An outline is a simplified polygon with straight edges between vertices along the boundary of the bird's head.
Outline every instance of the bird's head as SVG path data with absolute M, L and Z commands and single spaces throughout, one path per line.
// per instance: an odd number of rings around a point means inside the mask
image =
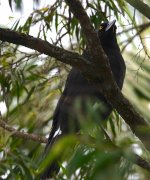
M 116 42 L 116 29 L 117 29 L 115 24 L 116 20 L 114 20 L 110 22 L 105 22 L 101 24 L 98 31 L 98 35 L 101 41 L 102 45 L 106 45 L 104 44 L 108 45 L 110 44 L 111 46 L 112 42 Z

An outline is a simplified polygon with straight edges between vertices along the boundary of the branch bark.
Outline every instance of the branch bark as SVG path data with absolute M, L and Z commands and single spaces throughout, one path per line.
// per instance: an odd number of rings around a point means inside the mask
M 0 40 L 4 42 L 7 41 L 5 42 L 13 43 L 17 45 L 21 45 L 37 51 L 43 54 L 45 54 L 54 57 L 60 61 L 70 65 L 81 69 L 84 70 L 86 65 L 87 65 L 91 62 L 88 62 L 81 56 L 77 53 L 71 52 L 63 49 L 59 47 L 53 45 L 48 42 L 43 40 L 39 38 L 35 38 L 29 35 L 27 35 L 23 33 L 16 32 L 8 29 L 0 28 Z
M 12 134 L 12 136 L 21 138 L 34 141 L 42 143 L 47 143 L 47 138 L 45 138 L 45 137 L 34 134 L 23 132 L 19 131 L 14 128 L 10 126 L 3 120 L 2 119 L 1 117 L 0 120 L 0 127 L 1 127 L 6 130 Z
M 38 38 L 33 37 L 22 33 L 18 33 L 7 29 L 0 28 L 0 40 L 5 41 L 19 45 L 22 45 L 29 48 L 33 49 L 50 56 L 54 57 L 60 61 L 75 67 L 82 71 L 86 78 L 90 80 L 93 83 L 97 85 L 106 98 L 118 112 L 129 126 L 135 134 L 144 144 L 146 148 L 150 149 L 150 142 L 149 144 L 150 135 L 149 126 L 147 122 L 135 111 L 133 107 L 129 102 L 123 95 L 113 79 L 113 78 L 108 59 L 101 46 L 100 41 L 88 17 L 79 0 L 66 0 L 66 2 L 75 16 L 79 21 L 83 30 L 84 34 L 86 38 L 90 53 L 93 60 L 92 63 L 88 61 L 80 55 L 76 53 L 70 52 L 66 50 L 62 49 L 51 44 Z M 98 84 L 97 81 L 98 80 L 103 83 Z M 147 128 L 147 131 L 144 130 Z

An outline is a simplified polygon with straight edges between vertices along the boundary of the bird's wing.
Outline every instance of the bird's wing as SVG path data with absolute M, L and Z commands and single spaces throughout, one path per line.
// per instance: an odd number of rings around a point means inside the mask
M 58 102 L 54 113 L 53 118 L 52 128 L 49 136 L 47 145 L 46 146 L 46 150 L 47 148 L 51 142 L 54 137 L 55 133 L 59 128 L 59 124 L 61 122 L 59 122 L 60 120 L 58 116 L 60 116 L 60 114 L 61 110 L 64 104 L 64 107 L 67 101 L 68 103 L 69 95 L 68 97 L 67 92 L 69 88 L 70 87 L 71 87 L 74 82 L 73 82 L 74 80 L 72 79 L 77 79 L 73 76 L 75 76 L 74 70 L 72 69 L 69 74 L 67 78 L 64 90 Z M 74 91 L 76 91 L 75 88 Z

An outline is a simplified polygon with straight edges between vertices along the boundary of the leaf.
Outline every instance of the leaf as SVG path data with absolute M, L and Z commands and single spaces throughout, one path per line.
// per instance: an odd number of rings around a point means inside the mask
M 29 34 L 31 23 L 32 25 L 32 16 L 30 16 L 25 23 L 22 29 L 23 29 L 23 31 L 27 33 L 28 34 Z
M 12 25 L 11 29 L 13 30 L 17 30 L 18 26 L 20 22 L 20 19 L 18 20 Z
M 11 11 L 13 11 L 12 8 L 12 0 L 8 0 L 10 8 L 11 8 Z
M 77 169 L 82 168 L 85 164 L 89 164 L 89 162 L 93 157 L 95 153 L 94 151 L 90 152 L 88 152 L 88 150 L 87 151 L 88 153 L 86 155 L 85 152 L 85 148 L 84 148 L 81 146 L 79 146 L 74 153 L 73 158 L 72 156 L 71 160 L 68 165 L 67 168 L 68 174 L 70 178 L 71 176 L 71 175 L 75 173 Z
M 28 101 L 31 96 L 33 93 L 35 89 L 35 86 L 33 86 L 28 93 L 28 94 L 25 101 Z

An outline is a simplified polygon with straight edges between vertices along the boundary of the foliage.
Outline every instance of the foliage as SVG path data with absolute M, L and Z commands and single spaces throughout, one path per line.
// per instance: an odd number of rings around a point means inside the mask
M 6 105 L 6 112 L 2 114 L 2 118 L 7 119 L 7 123 L 18 130 L 41 135 L 48 135 L 50 128 L 54 109 L 56 105 L 56 101 L 59 97 L 63 89 L 67 74 L 70 68 L 52 58 L 24 48 L 19 46 L 6 43 L 1 43 L 0 68 L 0 101 Z M 125 159 L 134 159 L 132 155 L 134 151 L 139 151 L 144 158 L 148 159 L 149 154 L 131 132 L 129 127 L 125 124 L 121 117 L 114 111 L 109 119 L 103 126 L 105 130 L 111 139 L 111 142 L 107 142 L 108 138 L 101 128 L 89 120 L 99 119 L 98 116 L 92 108 L 88 109 L 89 122 L 83 127 L 81 135 L 73 135 L 66 137 L 56 144 L 49 156 L 50 160 L 63 153 L 63 160 L 66 163 L 60 164 L 62 173 L 55 179 L 63 179 L 63 177 L 70 179 L 130 179 L 131 176 L 138 176 L 138 179 L 149 179 L 150 174 Z M 83 5 L 87 12 L 94 27 L 98 28 L 101 22 L 112 19 L 117 19 L 118 33 L 118 41 L 123 54 L 126 60 L 127 70 L 126 79 L 123 92 L 134 105 L 137 110 L 150 122 L 150 97 L 149 93 L 150 71 L 148 35 L 150 33 L 148 22 L 146 18 L 140 14 L 124 0 L 111 1 L 103 0 L 85 0 Z M 85 45 L 85 41 L 80 24 L 67 7 L 64 1 L 55 0 L 52 5 L 51 0 L 46 6 L 41 6 L 39 0 L 34 3 L 39 3 L 23 24 L 20 19 L 15 19 L 11 29 L 20 32 L 32 35 L 36 37 L 44 39 L 57 46 L 81 53 Z M 42 159 L 41 155 L 44 149 L 44 145 L 39 143 L 10 136 L 12 135 L 1 128 L 0 135 L 0 177 L 3 179 L 34 179 L 46 164 L 46 160 L 41 164 Z M 18 9 L 22 8 L 21 0 L 16 1 L 9 0 L 10 7 L 13 11 L 15 4 Z M 135 143 L 138 148 L 134 148 Z M 150 5 L 148 0 L 145 2 Z

